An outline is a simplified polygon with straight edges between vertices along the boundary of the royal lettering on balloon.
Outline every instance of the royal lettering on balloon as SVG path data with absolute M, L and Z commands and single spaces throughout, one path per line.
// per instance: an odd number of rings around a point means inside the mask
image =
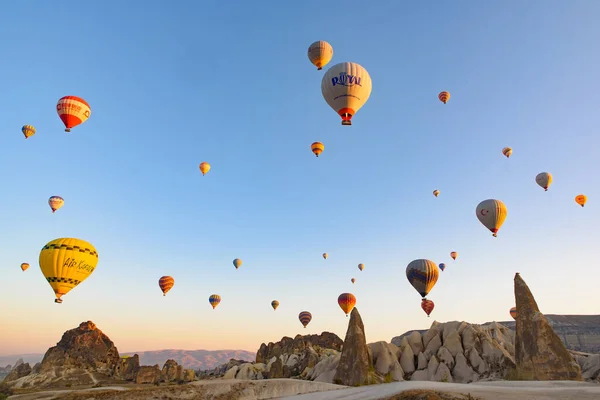
M 355 75 L 350 75 L 344 72 L 340 72 L 339 76 L 337 77 L 333 77 L 332 80 L 332 85 L 334 86 L 338 85 L 345 86 L 352 86 L 356 85 L 361 86 L 361 77 L 353 76 Z

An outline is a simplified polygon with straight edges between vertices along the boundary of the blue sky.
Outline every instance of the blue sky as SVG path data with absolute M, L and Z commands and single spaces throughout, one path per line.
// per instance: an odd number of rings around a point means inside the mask
M 261 343 L 303 333 L 335 332 L 343 338 L 347 320 L 337 304 L 337 295 L 349 291 L 356 295 L 369 342 L 387 340 L 410 329 L 427 328 L 433 321 L 462 320 L 478 323 L 509 318 L 508 310 L 514 303 L 512 279 L 519 270 L 545 313 L 598 314 L 594 284 L 600 277 L 595 261 L 599 259 L 597 162 L 600 82 L 598 44 L 600 3 L 591 1 L 403 2 L 390 0 L 374 2 L 242 2 L 146 1 L 87 3 L 11 3 L 4 6 L 0 21 L 4 77 L 0 96 L 4 201 L 0 210 L 3 230 L 1 303 L 3 308 L 0 354 L 43 352 L 58 341 L 62 332 L 90 319 L 124 352 L 168 348 L 257 349 Z M 42 245 L 58 237 L 78 237 L 94 244 L 100 256 L 96 271 L 58 305 L 36 262 Z M 371 97 L 346 128 L 321 97 L 320 80 L 328 67 L 343 61 L 358 62 L 368 70 L 374 83 Z M 420 297 L 405 279 L 406 264 L 420 257 L 448 265 L 428 297 L 437 305 L 429 319 L 420 308 Z M 67 94 L 85 98 L 93 109 L 90 119 L 67 134 L 55 110 L 56 101 Z M 509 216 L 496 239 L 474 217 L 477 203 L 492 197 L 506 203 Z M 305 53 L 315 40 L 327 40 L 335 49 L 332 62 L 318 72 Z M 533 180 L 542 170 L 554 174 L 554 183 L 546 193 Z M 162 274 L 175 277 L 175 287 L 163 298 L 157 283 Z M 53 215 L 46 202 L 51 195 L 62 195 L 66 205 Z M 304 330 L 296 317 L 303 310 L 312 311 L 313 321 Z M 26 141 L 19 130 L 24 123 L 36 126 L 37 134 Z M 323 141 L 326 150 L 317 160 L 309 149 L 313 141 Z M 222 295 L 222 303 L 213 311 L 207 300 L 212 292 Z M 579 192 L 590 198 L 583 209 L 573 202 Z M 204 178 L 197 169 L 202 160 L 213 167 Z M 442 89 L 452 93 L 445 106 L 436 97 Z M 500 154 L 505 145 L 515 150 L 510 160 Z M 231 265 L 234 257 L 244 260 L 239 271 Z M 24 261 L 33 264 L 24 274 L 18 266 Z M 282 303 L 275 313 L 270 307 L 273 298 Z M 448 256 L 453 249 L 460 253 L 455 262 Z

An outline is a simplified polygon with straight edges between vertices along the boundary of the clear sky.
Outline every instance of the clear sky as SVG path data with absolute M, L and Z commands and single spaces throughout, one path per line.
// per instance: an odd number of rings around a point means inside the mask
M 598 47 L 600 1 L 487 1 L 278 2 L 133 1 L 72 2 L 11 2 L 4 5 L 0 19 L 2 82 L 0 93 L 2 207 L 0 354 L 43 352 L 59 340 L 63 332 L 91 319 L 114 341 L 121 352 L 163 349 L 257 349 L 260 344 L 289 336 L 330 331 L 344 337 L 348 319 L 336 304 L 339 293 L 355 293 L 369 342 L 389 339 L 411 329 L 425 329 L 434 321 L 463 320 L 476 323 L 509 319 L 515 271 L 521 273 L 545 313 L 598 314 L 599 202 L 598 178 L 600 63 Z M 58 305 L 38 266 L 39 251 L 47 242 L 60 237 L 77 237 L 91 242 L 100 254 L 97 270 Z M 320 84 L 326 68 L 342 61 L 358 62 L 368 70 L 374 83 L 371 97 L 347 128 L 322 98 Z M 437 305 L 429 319 L 420 308 L 420 296 L 406 280 L 405 267 L 418 257 L 448 264 L 429 296 Z M 83 97 L 92 107 L 91 119 L 66 134 L 54 108 L 58 99 L 68 94 Z M 477 203 L 492 197 L 506 203 L 509 217 L 495 239 L 474 216 Z M 326 40 L 335 48 L 332 62 L 319 72 L 307 59 L 307 47 L 315 40 Z M 554 182 L 547 193 L 534 182 L 541 171 L 553 173 Z M 164 298 L 157 284 L 162 275 L 174 276 L 175 287 Z M 46 200 L 53 194 L 65 198 L 65 206 L 53 215 Z M 303 309 L 313 313 L 313 321 L 303 330 L 297 316 Z M 323 141 L 326 149 L 318 160 L 309 149 L 313 141 Z M 25 124 L 35 125 L 38 133 L 26 141 L 19 129 Z M 214 312 L 207 299 L 216 292 L 224 299 Z M 584 209 L 573 202 L 579 192 L 590 198 Z M 203 178 L 197 166 L 205 160 L 213 167 Z M 446 106 L 436 98 L 443 89 L 452 94 Z M 515 150 L 510 160 L 500 153 L 505 145 Z M 231 265 L 234 257 L 244 260 L 239 271 Z M 269 305 L 274 298 L 282 303 L 276 312 Z M 460 253 L 456 262 L 448 256 L 453 249 Z M 25 273 L 19 267 L 23 261 L 32 265 Z

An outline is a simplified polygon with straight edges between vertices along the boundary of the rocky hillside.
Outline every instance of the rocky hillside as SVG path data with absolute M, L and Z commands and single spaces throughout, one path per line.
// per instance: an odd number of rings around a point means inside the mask
M 138 354 L 141 365 L 153 365 L 157 364 L 162 365 L 169 359 L 173 360 L 185 368 L 197 370 L 204 370 L 214 368 L 227 362 L 231 359 L 236 359 L 250 361 L 255 360 L 255 353 L 244 350 L 217 350 L 213 351 L 207 350 L 175 350 L 164 350 L 122 353 L 121 356 L 130 356 Z
M 567 315 L 545 314 L 546 317 L 555 331 L 569 350 L 595 354 L 600 353 L 600 315 Z M 503 321 L 498 323 L 503 325 L 514 331 L 515 329 L 515 321 Z M 409 334 L 414 331 L 408 331 L 402 335 L 392 338 L 391 343 L 399 345 L 401 338 Z M 416 332 L 423 334 L 427 330 L 416 330 Z M 489 325 L 489 322 L 481 325 Z

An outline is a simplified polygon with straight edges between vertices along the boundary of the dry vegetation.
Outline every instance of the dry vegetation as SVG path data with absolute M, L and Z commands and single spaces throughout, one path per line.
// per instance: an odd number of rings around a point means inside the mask
M 393 396 L 381 400 L 480 400 L 480 398 L 472 396 L 469 394 L 451 394 L 430 390 L 409 390 L 405 391 Z

